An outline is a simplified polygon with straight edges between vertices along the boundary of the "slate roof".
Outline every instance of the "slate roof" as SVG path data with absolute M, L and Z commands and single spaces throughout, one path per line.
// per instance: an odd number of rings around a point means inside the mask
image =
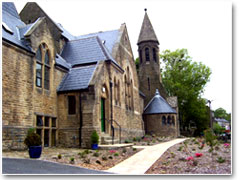
M 89 84 L 91 80 L 97 65 L 98 64 L 94 64 L 94 65 L 85 66 L 74 68 L 71 69 L 66 75 L 63 79 L 59 86 L 57 91 L 60 92 L 70 91 L 74 91 L 88 88 Z
M 8 13 L 18 19 L 20 19 L 20 18 L 17 11 L 15 6 L 13 2 L 2 2 L 2 11 L 8 12 Z
M 76 37 L 71 34 L 65 29 L 63 27 L 60 23 L 57 24 L 58 26 L 62 31 L 62 36 L 63 36 L 69 40 L 69 41 L 72 40 L 76 39 Z M 56 23 L 55 22 L 55 24 L 56 24 Z
M 30 47 L 27 46 L 24 40 L 21 40 L 19 29 L 20 28 L 22 28 L 26 26 L 24 22 L 21 21 L 17 13 L 17 11 L 14 4 L 10 2 L 2 2 L 2 20 L 10 29 L 13 33 L 10 33 L 3 28 L 3 24 L 2 27 L 2 38 L 7 41 L 28 51 L 33 52 Z
M 58 65 L 68 70 L 71 68 L 71 64 L 67 63 L 65 59 L 64 59 L 58 54 L 56 54 L 56 60 L 55 58 L 56 62 L 56 65 Z
M 157 37 L 154 31 L 153 27 L 147 14 L 147 12 L 145 12 L 145 14 L 141 29 L 138 40 L 137 44 L 140 44 L 141 42 L 148 41 L 154 41 L 158 43 L 159 44 Z
M 107 31 L 95 33 L 88 34 L 86 35 L 82 35 L 75 38 L 82 38 L 91 37 L 98 36 L 101 41 L 101 42 L 105 41 L 104 45 L 105 45 L 109 52 L 112 53 L 113 48 L 117 40 L 119 34 L 119 30 L 114 30 L 110 31 Z
M 144 111 L 143 115 L 144 113 L 144 115 L 151 114 L 176 114 L 176 110 L 173 109 L 167 102 L 163 97 L 161 97 L 159 92 L 157 88 L 156 91 L 155 95 L 151 100 L 145 108 Z

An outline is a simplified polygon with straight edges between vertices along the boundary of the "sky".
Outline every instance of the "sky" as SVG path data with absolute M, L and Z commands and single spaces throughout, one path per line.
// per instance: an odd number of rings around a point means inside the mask
M 134 58 L 138 58 L 137 46 L 137 42 L 144 15 L 144 8 L 147 8 L 147 12 L 160 44 L 160 53 L 168 48 L 172 51 L 177 49 L 186 48 L 193 61 L 201 62 L 209 67 L 212 72 L 210 80 L 206 86 L 205 91 L 202 97 L 212 101 L 211 105 L 213 110 L 221 107 L 227 110 L 228 113 L 232 112 L 232 5 L 231 1 L 218 0 L 200 1 L 180 0 L 176 1 L 172 0 L 167 1 L 155 0 L 116 0 L 112 1 L 108 0 L 98 0 L 61 1 L 50 0 L 46 1 L 37 1 L 41 8 L 56 22 L 60 24 L 73 35 L 80 35 L 103 31 L 118 29 L 122 23 L 126 23 L 127 28 L 134 56 Z M 19 13 L 22 9 L 27 1 L 14 1 Z

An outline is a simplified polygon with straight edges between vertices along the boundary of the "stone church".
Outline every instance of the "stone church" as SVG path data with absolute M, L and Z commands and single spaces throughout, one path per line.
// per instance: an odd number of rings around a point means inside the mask
M 138 136 L 142 137 L 146 133 L 153 133 L 164 136 L 179 136 L 179 129 L 177 111 L 177 97 L 167 97 L 161 81 L 158 41 L 146 11 L 138 41 L 140 64 L 139 75 L 137 72 L 127 30 L 126 24 L 122 24 L 119 29 L 78 36 L 73 36 L 59 24 L 49 17 L 37 3 L 31 2 L 27 3 L 19 15 L 14 4 L 10 2 L 2 2 L 2 9 L 2 139 L 2 150 L 13 149 L 25 149 L 24 139 L 29 128 L 36 128 L 36 132 L 41 136 L 44 147 L 62 146 L 67 147 L 90 147 L 90 135 L 95 129 L 100 137 L 100 144 L 107 144 L 113 136 L 115 143 L 121 143 L 125 139 Z M 152 128 L 157 125 L 158 129 Z M 172 129 L 168 133 L 167 129 Z

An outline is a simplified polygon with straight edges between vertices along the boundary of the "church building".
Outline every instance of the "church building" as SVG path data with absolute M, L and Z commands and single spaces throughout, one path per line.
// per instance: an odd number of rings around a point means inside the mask
M 89 148 L 91 144 L 90 139 L 91 134 L 95 129 L 100 137 L 100 144 L 109 144 L 109 139 L 114 135 L 114 143 L 122 143 L 124 139 L 143 136 L 148 131 L 145 127 L 150 127 L 147 122 L 151 115 L 147 113 L 150 101 L 155 95 L 156 89 L 160 90 L 160 94 L 172 110 L 169 117 L 169 112 L 162 112 L 155 117 L 156 122 L 162 121 L 163 116 L 171 119 L 171 128 L 177 132 L 178 122 L 177 111 L 177 97 L 167 97 L 161 82 L 158 41 L 146 12 L 138 42 L 139 56 L 141 61 L 139 74 L 137 74 L 135 63 L 126 25 L 122 24 L 119 29 L 77 36 L 73 36 L 59 24 L 49 17 L 37 3 L 31 2 L 27 3 L 19 15 L 14 4 L 10 2 L 2 2 L 2 149 L 25 149 L 24 139 L 29 128 L 35 128 L 37 133 L 41 136 L 44 148 L 56 146 Z M 176 137 L 178 133 L 168 134 Z

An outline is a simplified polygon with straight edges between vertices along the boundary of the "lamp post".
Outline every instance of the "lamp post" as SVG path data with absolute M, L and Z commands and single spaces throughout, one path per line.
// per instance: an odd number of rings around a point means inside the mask
M 210 123 L 210 128 L 213 129 L 212 115 L 211 108 L 211 102 L 213 101 L 209 100 L 208 101 L 209 105 L 209 109 Z

